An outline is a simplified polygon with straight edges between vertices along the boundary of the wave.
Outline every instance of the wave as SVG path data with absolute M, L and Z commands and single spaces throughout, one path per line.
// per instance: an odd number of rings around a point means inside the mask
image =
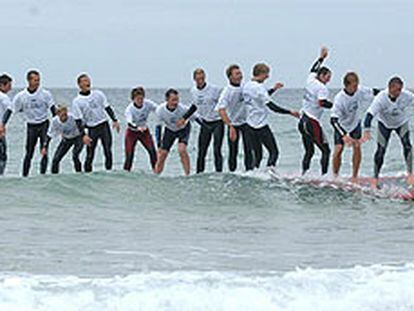
M 298 310 L 365 310 L 414 310 L 414 264 L 407 264 L 402 266 L 388 266 L 380 265 L 328 270 L 300 269 L 282 274 L 278 273 L 199 272 L 193 271 L 167 272 L 152 272 L 106 278 L 82 278 L 74 276 L 20 275 L 4 274 L 0 276 L 0 310 L 173 310 Z

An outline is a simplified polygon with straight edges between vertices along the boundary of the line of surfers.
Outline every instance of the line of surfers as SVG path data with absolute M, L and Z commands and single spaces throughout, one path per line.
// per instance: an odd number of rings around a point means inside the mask
M 361 144 L 371 139 L 371 124 L 374 117 L 378 115 L 377 140 L 377 149 L 374 156 L 374 172 L 371 185 L 378 188 L 378 179 L 391 133 L 395 131 L 401 140 L 407 171 L 407 183 L 414 185 L 412 169 L 412 152 L 406 108 L 414 103 L 414 94 L 405 89 L 402 79 L 398 77 L 391 78 L 385 91 L 360 86 L 358 75 L 350 71 L 343 78 L 344 88 L 330 102 L 328 86 L 333 72 L 322 64 L 328 55 L 328 49 L 323 47 L 317 60 L 311 68 L 305 89 L 301 112 L 281 107 L 270 97 L 284 85 L 278 82 L 268 90 L 263 83 L 269 78 L 270 69 L 265 63 L 258 63 L 253 67 L 251 79 L 244 84 L 241 68 L 236 64 L 228 66 L 226 73 L 229 83 L 223 90 L 206 82 L 206 72 L 202 69 L 196 69 L 193 74 L 195 84 L 191 91 L 192 101 L 190 105 L 181 104 L 178 90 L 170 89 L 165 94 L 165 102 L 159 105 L 146 98 L 144 88 L 138 87 L 131 90 L 131 103 L 126 107 L 125 115 L 127 126 L 125 137 L 125 155 L 124 170 L 131 171 L 136 145 L 139 140 L 148 153 L 153 171 L 160 175 L 174 142 L 178 140 L 178 152 L 186 175 L 190 174 L 190 160 L 187 150 L 192 121 L 200 125 L 196 171 L 201 174 L 205 169 L 205 160 L 209 146 L 213 140 L 215 170 L 220 173 L 223 169 L 222 145 L 226 125 L 227 127 L 229 152 L 228 165 L 230 171 L 236 171 L 240 137 L 243 142 L 245 170 L 259 169 L 263 156 L 263 146 L 268 150 L 267 166 L 275 167 L 279 153 L 275 138 L 269 126 L 268 116 L 270 112 L 289 115 L 299 119 L 298 129 L 302 137 L 304 152 L 301 169 L 304 175 L 309 169 L 316 145 L 321 152 L 321 171 L 324 176 L 328 171 L 331 150 L 321 124 L 321 118 L 325 109 L 332 109 L 331 122 L 334 129 L 333 175 L 338 176 L 341 165 L 341 157 L 345 144 L 353 148 L 352 169 L 352 181 L 357 183 L 361 159 Z M 60 136 L 61 140 L 53 156 L 51 172 L 55 174 L 59 172 L 59 163 L 72 148 L 72 156 L 76 173 L 83 171 L 79 156 L 85 144 L 87 152 L 83 168 L 84 172 L 92 172 L 97 141 L 102 143 L 106 170 L 112 170 L 112 135 L 108 115 L 112 121 L 113 130 L 120 132 L 120 124 L 104 93 L 91 87 L 91 78 L 86 74 L 81 74 L 77 79 L 79 93 L 73 101 L 70 113 L 66 106 L 56 105 L 50 92 L 40 86 L 40 72 L 32 70 L 27 73 L 28 86 L 11 100 L 7 94 L 12 89 L 12 78 L 6 74 L 0 75 L 0 176 L 4 173 L 7 161 L 6 126 L 13 112 L 23 112 L 27 122 L 26 149 L 23 164 L 23 177 L 28 176 L 36 145 L 40 144 L 41 156 L 40 174 L 45 174 L 48 166 L 48 150 L 50 142 L 53 138 Z M 155 132 L 156 145 L 147 125 L 148 116 L 155 112 L 158 121 Z M 359 110 L 362 101 L 373 100 L 362 123 Z M 54 117 L 49 122 L 49 110 Z

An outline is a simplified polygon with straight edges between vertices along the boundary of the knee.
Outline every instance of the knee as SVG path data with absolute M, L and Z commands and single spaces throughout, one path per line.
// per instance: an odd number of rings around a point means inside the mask
M 187 146 L 184 144 L 180 143 L 178 146 L 178 151 L 180 156 L 183 156 L 187 154 Z

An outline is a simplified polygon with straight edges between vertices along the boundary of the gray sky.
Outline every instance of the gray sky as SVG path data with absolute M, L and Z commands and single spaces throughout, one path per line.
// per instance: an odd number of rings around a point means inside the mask
M 246 76 L 250 75 L 251 67 L 256 61 L 265 61 L 273 67 L 272 80 L 281 80 L 289 87 L 302 87 L 309 67 L 317 55 L 320 46 L 325 43 L 332 51 L 327 64 L 335 71 L 332 86 L 339 86 L 345 70 L 358 70 L 365 85 L 381 87 L 392 74 L 399 73 L 410 87 L 414 86 L 414 4 L 412 0 L 389 1 L 381 0 L 284 0 L 205 0 L 0 0 L 0 22 L 2 36 L 0 70 L 12 74 L 18 85 L 22 85 L 26 70 L 33 67 L 42 70 L 46 86 L 75 86 L 74 79 L 79 72 L 89 72 L 97 86 L 129 87 L 142 84 L 148 87 L 185 87 L 191 84 L 191 70 L 198 66 L 206 68 L 210 82 L 220 85 L 225 84 L 224 69 L 227 64 L 236 62 L 242 65 Z

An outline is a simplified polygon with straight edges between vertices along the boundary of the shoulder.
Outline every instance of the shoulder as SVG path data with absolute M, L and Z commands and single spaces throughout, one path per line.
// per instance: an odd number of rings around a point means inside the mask
M 158 106 L 158 104 L 152 100 L 150 99 L 145 99 L 144 102 L 144 104 L 150 107 L 151 108 L 152 108 L 156 109 Z
M 95 95 L 93 96 L 99 97 L 105 99 L 106 99 L 106 96 L 103 91 L 96 89 L 98 90 L 94 90 L 91 92 Z

